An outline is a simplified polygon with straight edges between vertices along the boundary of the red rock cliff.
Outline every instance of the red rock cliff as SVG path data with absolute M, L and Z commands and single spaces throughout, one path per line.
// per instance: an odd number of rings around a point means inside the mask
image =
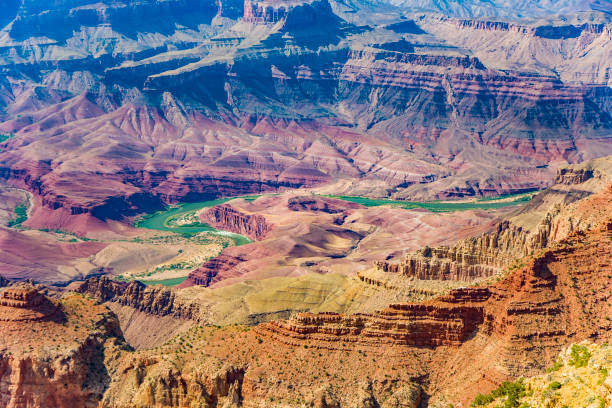
M 230 204 L 224 204 L 213 207 L 201 214 L 200 218 L 205 222 L 217 228 L 248 236 L 250 239 L 259 240 L 263 239 L 272 227 L 263 216 L 254 214 L 245 214 L 235 209 Z

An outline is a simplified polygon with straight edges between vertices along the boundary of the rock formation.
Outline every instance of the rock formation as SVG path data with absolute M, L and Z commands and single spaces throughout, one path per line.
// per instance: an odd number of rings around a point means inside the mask
M 31 322 L 47 319 L 58 318 L 59 308 L 34 288 L 26 285 L 8 288 L 3 291 L 0 295 L 0 321 Z
M 242 398 L 242 385 L 245 373 L 245 368 L 226 365 L 216 369 L 210 366 L 196 368 L 188 364 L 188 368 L 178 369 L 162 359 L 145 355 L 126 359 L 118 369 L 120 374 L 119 381 L 114 382 L 106 393 L 100 405 L 107 408 L 130 407 L 146 408 L 151 407 L 157 408 L 170 407 L 195 406 L 209 408 L 218 407 L 237 408 L 241 406 Z
M 106 352 L 109 356 L 126 346 L 122 341 L 117 319 L 104 306 L 96 305 L 82 296 L 72 294 L 57 300 L 51 301 L 33 288 L 19 286 L 4 290 L 0 303 L 0 333 L 0 381 L 3 390 L 0 394 L 0 406 L 9 408 L 50 407 L 67 408 L 76 406 L 96 408 L 110 380 L 104 360 Z
M 608 343 L 596 344 L 585 341 L 578 344 L 571 344 L 561 352 L 553 365 L 549 367 L 546 374 L 542 374 L 535 377 L 517 379 L 513 384 L 523 390 L 516 402 L 521 405 L 534 407 L 555 405 L 571 407 L 580 406 L 585 401 L 594 401 L 592 406 L 610 406 L 612 402 L 612 377 L 610 373 L 612 369 L 612 354 Z M 486 401 L 490 399 L 491 403 L 479 404 L 485 408 L 491 408 L 499 406 L 503 399 L 494 395 L 489 398 L 480 398 L 480 401 Z
M 201 214 L 199 219 L 217 228 L 233 232 L 238 234 L 245 235 L 252 239 L 257 240 L 263 239 L 273 226 L 267 223 L 265 217 L 255 214 L 245 214 L 235 209 L 230 204 L 222 204 L 211 208 Z
M 512 260 L 524 256 L 530 251 L 542 247 L 542 243 L 533 243 L 528 240 L 528 232 L 505 221 L 498 224 L 495 231 L 473 238 L 461 241 L 453 247 L 424 248 L 406 256 L 400 264 L 384 261 L 380 261 L 375 264 L 382 271 L 401 274 L 419 279 L 432 280 L 453 280 L 468 281 L 493 275 Z
M 284 19 L 292 8 L 305 3 L 305 0 L 267 0 L 259 1 L 245 0 L 244 5 L 244 12 L 243 21 L 256 24 L 274 24 Z M 303 23 L 307 24 L 310 23 L 306 21 Z
M 220 278 L 224 272 L 229 272 L 240 265 L 245 259 L 222 253 L 222 254 L 206 262 L 198 268 L 190 273 L 187 280 L 179 286 L 184 287 L 194 285 L 209 286 Z
M 606 184 L 611 182 L 606 160 L 599 160 L 599 169 L 591 163 L 572 167 L 559 168 L 555 181 L 555 186 L 535 196 L 530 204 L 513 220 L 505 220 L 497 224 L 493 231 L 474 237 L 462 240 L 453 246 L 427 247 L 406 255 L 405 259 L 399 263 L 384 261 L 376 261 L 376 267 L 382 271 L 427 280 L 450 280 L 469 281 L 494 275 L 517 259 L 544 248 L 575 230 L 587 228 L 591 225 L 590 221 L 580 218 L 586 211 L 573 211 L 566 208 L 562 211 L 562 207 L 582 199 L 593 193 L 583 185 L 590 180 L 602 190 L 599 196 L 608 198 L 610 187 Z M 523 217 L 538 219 L 537 223 L 528 229 L 516 224 Z M 555 205 L 545 204 L 548 196 L 557 194 Z M 538 214 L 536 208 L 545 205 L 546 210 L 545 214 Z
M 157 316 L 171 316 L 177 319 L 192 320 L 196 321 L 199 317 L 199 309 L 197 304 L 185 303 L 177 299 L 175 292 L 168 288 L 160 286 L 148 286 L 138 281 L 132 281 L 131 283 L 115 281 L 103 276 L 99 278 L 91 278 L 77 285 L 73 289 L 80 293 L 88 294 L 101 302 L 113 302 L 124 306 L 128 306 L 138 311 Z
M 26 227 L 69 230 L 81 235 L 110 221 L 158 210 L 170 203 L 331 184 L 336 193 L 418 199 L 437 199 L 518 192 L 547 186 L 557 163 L 575 162 L 610 153 L 610 94 L 607 52 L 612 41 L 608 24 L 597 22 L 545 26 L 466 19 L 458 20 L 424 15 L 408 34 L 384 29 L 405 22 L 336 7 L 325 1 L 223 0 L 205 4 L 193 0 L 145 1 L 136 4 L 62 1 L 51 4 L 33 0 L 3 16 L 0 65 L 7 72 L 0 84 L 0 178 L 35 195 L 36 205 Z M 513 52 L 509 44 L 519 43 L 535 52 Z M 113 127 L 111 144 L 106 126 Z M 378 39 L 379 28 L 387 34 Z
M 563 240 L 533 256 L 527 265 L 510 273 L 505 279 L 487 288 L 468 288 L 455 290 L 432 301 L 414 304 L 397 304 L 374 314 L 345 315 L 324 313 L 314 314 L 298 314 L 288 321 L 278 321 L 262 324 L 255 329 L 261 336 L 294 346 L 304 346 L 332 350 L 347 350 L 357 346 L 384 347 L 424 347 L 433 349 L 445 363 L 437 362 L 430 380 L 443 381 L 435 386 L 436 390 L 446 387 L 447 391 L 468 400 L 473 397 L 474 393 L 451 388 L 472 384 L 473 390 L 487 388 L 503 379 L 535 374 L 549 364 L 564 343 L 592 338 L 608 342 L 612 337 L 612 326 L 607 319 L 609 311 L 607 290 L 612 284 L 612 272 L 609 261 L 612 248 L 612 218 L 587 232 L 575 232 Z M 475 358 L 480 354 L 481 358 L 474 366 L 478 374 L 460 370 L 460 378 L 452 379 L 440 372 L 456 372 L 466 359 Z M 482 350 L 480 344 L 494 345 L 494 349 Z M 592 295 L 593 287 L 599 295 Z
M 490 293 L 487 288 L 477 289 L 466 288 L 451 291 L 447 296 L 439 298 L 434 302 L 427 302 L 420 304 L 392 304 L 387 308 L 372 315 L 360 314 L 347 316 L 334 313 L 299 313 L 287 321 L 275 321 L 258 326 L 256 330 L 263 335 L 267 335 L 282 340 L 287 339 L 308 340 L 318 346 L 331 347 L 355 343 L 374 345 L 381 345 L 386 343 L 419 347 L 457 346 L 462 344 L 484 320 L 483 302 L 488 300 Z

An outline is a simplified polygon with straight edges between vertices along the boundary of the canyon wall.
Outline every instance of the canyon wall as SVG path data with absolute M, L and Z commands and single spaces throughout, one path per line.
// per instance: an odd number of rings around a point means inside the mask
M 102 302 L 113 302 L 123 306 L 127 306 L 141 312 L 156 316 L 170 316 L 177 319 L 190 320 L 198 321 L 200 312 L 198 304 L 185 303 L 179 300 L 173 290 L 160 286 L 148 286 L 138 281 L 126 282 L 119 282 L 103 276 L 99 278 L 91 278 L 81 283 L 77 283 L 72 288 L 77 292 L 87 294 Z
M 33 287 L 25 285 L 8 288 L 3 291 L 0 300 L 0 372 L 0 405 L 9 408 L 61 407 L 97 407 L 110 379 L 104 360 L 104 353 L 124 347 L 117 319 L 105 307 L 71 294 L 59 300 L 50 300 Z
M 343 315 L 334 313 L 300 313 L 285 321 L 275 321 L 257 326 L 255 330 L 263 335 L 271 336 L 282 341 L 305 340 L 317 346 L 328 347 L 346 347 L 347 342 L 370 345 L 393 344 L 420 347 L 457 346 L 464 342 L 484 321 L 483 303 L 491 296 L 487 288 L 479 289 L 466 288 L 451 291 L 448 295 L 439 298 L 434 302 L 428 302 L 420 304 L 392 304 L 387 308 L 374 314 Z
M 205 286 L 208 287 L 217 280 L 216 277 L 224 272 L 231 271 L 241 263 L 245 261 L 244 257 L 230 255 L 222 253 L 206 262 L 192 272 L 190 272 L 188 278 L 178 287 L 187 287 L 195 285 Z
M 444 387 L 454 400 L 469 403 L 479 389 L 490 389 L 506 379 L 526 375 L 535 375 L 551 364 L 562 347 L 569 342 L 590 339 L 609 341 L 612 337 L 612 326 L 606 317 L 610 310 L 608 289 L 612 284 L 612 270 L 609 262 L 611 253 L 612 217 L 587 231 L 574 231 L 565 238 L 536 255 L 524 258 L 525 265 L 512 271 L 502 280 L 485 288 L 466 288 L 451 290 L 448 294 L 423 303 L 408 303 L 392 305 L 378 313 L 347 315 L 324 313 L 313 314 L 307 313 L 297 314 L 289 320 L 265 323 L 255 328 L 256 332 L 265 339 L 273 339 L 287 345 L 325 350 L 348 350 L 358 347 L 368 347 L 369 352 L 390 347 L 414 347 L 406 350 L 431 350 L 435 355 L 430 357 L 430 384 L 437 393 Z M 598 288 L 597 294 L 593 294 L 593 288 Z M 465 371 L 466 364 L 473 368 Z
M 235 209 L 228 204 L 222 204 L 211 208 L 201 213 L 199 217 L 203 222 L 207 223 L 216 228 L 244 235 L 254 240 L 259 240 L 263 239 L 272 227 L 263 216 L 255 214 L 245 214 Z
M 564 207 L 591 195 L 595 184 L 605 193 L 609 188 L 610 177 L 605 166 L 601 169 L 593 168 L 589 162 L 583 165 L 559 168 L 554 181 L 555 185 L 534 196 L 529 204 L 513 219 L 501 221 L 492 231 L 476 237 L 461 240 L 453 246 L 427 247 L 406 255 L 402 262 L 378 261 L 375 265 L 379 270 L 425 280 L 449 280 L 468 281 L 491 276 L 510 266 L 514 261 L 545 248 L 575 230 L 588 228 L 591 223 Z M 529 218 L 532 225 L 528 228 L 520 225 L 522 218 Z
M 244 5 L 244 12 L 243 21 L 256 24 L 273 24 L 285 19 L 291 8 L 306 2 L 297 0 L 288 1 L 276 0 L 269 0 L 259 1 L 245 0 Z M 310 22 L 306 21 L 303 23 L 307 24 Z
M 548 185 L 557 162 L 576 162 L 612 152 L 608 139 L 612 128 L 609 110 L 612 93 L 607 85 L 605 52 L 612 43 L 609 26 L 602 23 L 550 26 L 426 16 L 410 23 L 411 33 L 392 31 L 400 22 L 362 20 L 362 14 L 342 11 L 328 2 L 226 0 L 205 4 L 190 0 L 96 3 L 92 1 L 59 1 L 52 4 L 31 0 L 7 14 L 7 25 L 2 27 L 0 65 L 6 74 L 0 82 L 0 133 L 9 136 L 0 146 L 0 177 L 35 194 L 37 205 L 27 227 L 61 229 L 84 234 L 90 226 L 161 209 L 165 204 L 339 183 L 338 194 L 386 196 L 402 199 L 434 199 L 519 192 Z M 509 52 L 503 57 L 519 59 L 512 66 L 496 67 L 495 62 L 505 58 L 479 53 L 483 46 L 504 51 L 509 43 L 538 51 L 536 55 Z M 596 67 L 592 80 L 565 80 L 554 73 L 563 68 L 568 79 L 589 76 L 588 67 Z M 387 26 L 382 37 L 372 35 Z
M 125 407 L 146 408 L 153 408 L 195 406 L 207 408 L 225 407 L 230 408 L 237 408 L 242 406 L 242 385 L 246 368 L 233 366 L 226 364 L 220 367 L 191 367 L 181 371 L 159 357 L 145 354 L 126 359 L 119 368 L 120 375 L 117 381 L 110 386 L 99 406 L 111 408 Z

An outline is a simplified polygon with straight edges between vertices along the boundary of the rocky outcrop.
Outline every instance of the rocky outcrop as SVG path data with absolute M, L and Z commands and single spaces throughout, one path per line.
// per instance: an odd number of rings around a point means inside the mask
M 516 379 L 515 384 L 519 384 L 527 390 L 517 401 L 518 406 L 529 406 L 533 407 L 557 405 L 564 407 L 571 407 L 580 406 L 583 401 L 596 401 L 592 406 L 607 407 L 612 405 L 612 353 L 607 343 L 595 344 L 588 341 L 584 341 L 577 344 L 572 344 L 560 352 L 554 366 L 546 372 L 531 378 Z M 502 397 L 491 397 L 492 402 L 489 406 L 503 406 Z
M 535 375 L 551 364 L 557 353 L 568 342 L 594 338 L 599 342 L 612 340 L 612 326 L 609 321 L 609 289 L 612 285 L 612 271 L 610 261 L 612 250 L 612 218 L 586 232 L 576 231 L 539 254 L 525 260 L 525 266 L 514 270 L 504 279 L 486 288 L 467 288 L 455 290 L 434 300 L 421 303 L 406 303 L 393 305 L 377 313 L 348 315 L 323 313 L 294 315 L 293 319 L 262 324 L 255 329 L 259 336 L 296 347 L 342 350 L 351 350 L 362 347 L 372 351 L 394 347 L 405 350 L 409 353 L 430 350 L 437 355 L 431 361 L 429 380 L 434 391 L 446 387 L 453 400 L 465 404 L 475 396 L 477 389 L 490 390 L 503 381 L 523 375 Z M 467 363 L 471 370 L 463 369 Z
M 0 275 L 0 288 L 8 286 L 12 282 L 6 278 L 4 276 Z
M 61 312 L 58 307 L 33 287 L 26 285 L 5 289 L 0 296 L 0 321 L 17 322 L 33 322 L 48 319 L 61 319 Z
M 595 177 L 603 188 L 600 199 L 595 196 L 593 206 L 598 206 L 597 201 L 601 199 L 606 200 L 610 195 L 610 186 L 606 186 L 609 176 L 606 169 L 605 158 L 599 162 L 602 169 L 593 168 L 591 164 L 566 167 L 558 169 L 555 181 L 556 186 L 542 192 L 535 196 L 529 204 L 522 210 L 522 215 L 534 212 L 549 199 L 559 201 L 556 205 L 548 204 L 548 211 L 543 215 L 537 214 L 529 218 L 539 218 L 537 225 L 529 230 L 516 225 L 511 220 L 505 220 L 497 224 L 493 231 L 457 242 L 454 246 L 426 247 L 412 253 L 407 254 L 401 262 L 378 261 L 375 265 L 379 270 L 425 280 L 448 280 L 471 281 L 496 274 L 516 260 L 536 251 L 543 249 L 575 230 L 587 229 L 594 223 L 601 221 L 604 212 L 597 216 L 599 221 L 592 221 L 593 212 L 585 217 L 584 211 L 574 213 L 570 210 L 563 210 L 563 207 L 572 203 L 577 203 L 593 194 L 581 185 Z M 557 198 L 549 198 L 555 194 Z
M 389 398 L 385 400 L 381 406 L 381 408 L 419 408 L 422 400 L 422 388 L 414 384 L 409 384 L 402 387 L 393 393 Z
M 209 286 L 214 282 L 216 277 L 221 273 L 232 270 L 246 260 L 238 256 L 227 255 L 222 253 L 218 256 L 206 262 L 198 268 L 190 273 L 187 278 L 179 287 L 186 287 L 196 285 L 205 286 Z
M 556 184 L 572 185 L 577 184 L 583 183 L 589 179 L 593 177 L 593 169 L 575 168 L 560 168 L 557 172 L 554 182 Z
M 252 239 L 257 240 L 263 239 L 272 228 L 271 224 L 267 223 L 265 217 L 257 214 L 245 214 L 235 209 L 230 204 L 223 204 L 211 208 L 200 215 L 200 219 L 216 228 L 247 236 Z
M 120 376 L 120 381 L 114 382 L 106 393 L 101 403 L 101 407 L 114 408 L 123 407 L 146 408 L 150 407 L 155 408 L 193 406 L 208 408 L 224 407 L 235 408 L 242 406 L 242 389 L 246 368 L 226 364 L 215 368 L 209 366 L 203 367 L 192 367 L 180 369 L 158 357 L 145 354 L 127 359 L 118 369 Z
M 435 302 L 428 302 L 420 304 L 392 304 L 388 308 L 373 314 L 344 315 L 333 313 L 299 313 L 289 320 L 270 322 L 257 327 L 257 331 L 282 340 L 292 339 L 312 342 L 317 346 L 341 348 L 341 344 L 353 343 L 374 345 L 387 344 L 427 347 L 458 345 L 465 341 L 484 320 L 483 302 L 486 302 L 490 295 L 489 289 L 478 289 L 466 288 L 451 291 L 447 296 L 441 297 Z
M 105 352 L 111 354 L 123 346 L 118 321 L 106 308 L 78 295 L 69 295 L 57 301 L 54 309 L 62 311 L 42 318 L 14 319 L 0 319 L 0 383 L 2 390 L 0 394 L 0 406 L 10 408 L 26 408 L 49 407 L 67 408 L 76 406 L 91 408 L 97 407 L 110 378 L 104 359 Z M 32 288 L 18 287 L 5 290 L 2 299 L 2 315 L 22 316 L 24 310 L 39 312 L 51 301 Z M 13 313 L 6 313 L 6 309 L 13 309 Z
M 513 225 L 507 221 L 497 224 L 495 231 L 473 238 L 461 241 L 452 247 L 443 246 L 434 248 L 426 247 L 414 253 L 408 254 L 402 262 L 396 263 L 385 261 L 376 262 L 376 267 L 385 272 L 396 273 L 419 279 L 432 280 L 450 280 L 471 281 L 478 278 L 492 276 L 514 259 L 519 258 L 536 249 L 544 247 L 547 242 L 545 232 L 532 238 L 529 232 Z
M 259 1 L 245 0 L 244 5 L 244 12 L 243 21 L 256 24 L 274 24 L 286 18 L 288 12 L 294 7 L 307 2 L 303 0 L 267 0 Z
M 138 311 L 157 316 L 171 316 L 178 319 L 191 320 L 198 320 L 200 309 L 197 304 L 186 303 L 178 299 L 174 291 L 170 289 L 160 286 L 148 286 L 138 281 L 133 281 L 129 283 L 116 281 L 107 278 L 103 276 L 99 278 L 91 278 L 81 283 L 74 288 L 76 292 L 88 294 L 101 302 L 113 302 L 124 306 L 128 306 Z

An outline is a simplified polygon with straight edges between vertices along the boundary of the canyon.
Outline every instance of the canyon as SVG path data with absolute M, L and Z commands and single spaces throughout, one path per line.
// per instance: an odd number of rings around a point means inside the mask
M 612 326 L 607 318 L 611 311 L 608 293 L 612 274 L 610 258 L 612 251 L 612 184 L 609 157 L 560 170 L 556 185 L 536 195 L 525 207 L 506 216 L 505 223 L 538 225 L 541 218 L 553 226 L 541 247 L 522 255 L 523 238 L 498 246 L 499 253 L 515 259 L 486 280 L 449 289 L 422 302 L 392 302 L 376 310 L 347 313 L 323 311 L 296 312 L 287 318 L 273 318 L 260 324 L 216 326 L 211 307 L 193 296 L 197 287 L 178 290 L 112 281 L 104 276 L 73 284 L 63 290 L 23 287 L 10 281 L 1 298 L 2 316 L 14 316 L 0 322 L 13 330 L 50 332 L 55 325 L 61 327 L 61 313 L 68 315 L 69 327 L 80 322 L 65 302 L 103 302 L 89 308 L 89 313 L 105 310 L 94 336 L 108 336 L 102 343 L 116 354 L 103 362 L 111 379 L 96 400 L 103 406 L 173 406 L 192 403 L 208 406 L 250 406 L 270 403 L 274 406 L 331 406 L 367 405 L 391 407 L 403 403 L 416 407 L 424 401 L 431 406 L 468 406 L 478 393 L 486 394 L 504 382 L 523 376 L 536 376 L 552 365 L 566 345 L 587 340 L 601 343 L 610 341 Z M 287 197 L 281 204 L 293 209 L 307 208 L 331 216 L 358 210 L 360 206 L 351 202 L 346 209 L 332 199 Z M 154 340 L 138 338 L 132 325 L 159 324 L 173 320 L 176 330 Z M 139 347 L 130 352 L 121 336 L 122 332 Z M 40 314 L 43 298 L 47 305 L 65 304 L 60 310 L 55 305 Z M 241 204 L 251 209 L 262 204 L 259 199 Z M 379 273 L 398 277 L 398 271 L 377 269 Z M 423 281 L 444 280 L 445 276 L 427 276 Z M 376 296 L 390 295 L 390 289 L 381 288 Z M 207 289 L 206 297 L 226 288 Z M 110 331 L 99 331 L 103 320 Z M 417 277 L 401 275 L 413 283 Z M 28 321 L 19 319 L 25 309 Z M 489 234 L 498 234 L 497 226 Z M 90 328 L 86 323 L 78 331 Z
M 411 408 L 559 406 L 609 406 L 612 300 L 612 6 L 605 1 L 252 0 L 54 0 L 0 1 L 0 406 L 10 408 L 73 407 L 222 407 Z
M 393 20 L 393 8 L 385 9 L 377 23 L 367 11 L 324 1 L 287 4 L 283 15 L 266 15 L 275 3 L 223 1 L 207 7 L 176 0 L 170 14 L 182 28 L 174 29 L 160 23 L 166 7 L 152 0 L 141 5 L 107 3 L 95 14 L 87 3 L 60 2 L 47 11 L 34 0 L 17 9 L 3 33 L 0 132 L 9 136 L 0 147 L 0 175 L 11 185 L 30 191 L 38 205 L 24 226 L 66 230 L 82 235 L 106 228 L 106 223 L 163 208 L 164 204 L 322 185 L 337 193 L 408 199 L 434 199 L 519 192 L 546 186 L 558 165 L 610 154 L 610 94 L 600 50 L 610 46 L 609 29 L 605 22 L 584 23 L 571 35 L 556 35 L 536 25 L 515 26 L 470 20 L 424 18 Z M 520 52 L 521 65 L 500 66 L 498 61 L 510 61 L 480 43 L 494 41 L 499 32 L 522 35 L 531 48 L 560 50 L 545 55 L 539 51 L 532 57 Z M 70 16 L 66 29 L 40 33 L 23 31 L 29 23 L 41 30 L 61 14 Z M 125 25 L 125 17 L 138 15 L 148 6 L 150 19 L 135 19 L 132 28 Z M 597 67 L 591 78 L 586 70 L 595 63 Z M 104 46 L 106 39 L 114 39 L 114 47 Z M 502 37 L 500 47 L 515 38 Z M 253 10 L 265 11 L 255 19 Z M 93 60 L 100 67 L 89 70 Z

